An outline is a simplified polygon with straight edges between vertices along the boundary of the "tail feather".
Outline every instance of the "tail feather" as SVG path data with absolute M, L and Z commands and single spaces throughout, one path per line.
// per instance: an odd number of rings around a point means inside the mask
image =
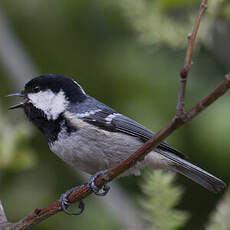
M 187 177 L 212 192 L 216 193 L 220 191 L 227 186 L 226 185 L 222 180 L 221 180 L 213 175 L 198 167 L 192 164 L 185 160 L 180 158 L 174 154 L 165 152 L 161 152 L 162 156 L 163 155 L 170 160 L 170 168 L 171 170 L 179 173 Z
M 173 165 L 172 170 L 177 172 L 185 176 L 204 187 L 210 191 L 214 192 L 215 193 L 219 192 L 226 186 L 224 182 L 218 178 L 207 172 L 191 164 L 192 165 L 178 164 L 180 165 L 177 164 Z

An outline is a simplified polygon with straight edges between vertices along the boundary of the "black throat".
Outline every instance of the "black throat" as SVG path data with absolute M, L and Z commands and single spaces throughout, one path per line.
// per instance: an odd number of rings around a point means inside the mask
M 76 127 L 71 126 L 71 124 L 64 118 L 63 114 L 60 114 L 58 118 L 54 120 L 50 119 L 48 120 L 46 116 L 43 112 L 42 110 L 38 109 L 31 104 L 26 106 L 25 105 L 24 111 L 29 120 L 44 134 L 47 139 L 49 143 L 55 142 L 58 138 L 58 135 L 62 129 L 65 129 L 67 133 L 69 135 L 73 132 L 77 131 Z

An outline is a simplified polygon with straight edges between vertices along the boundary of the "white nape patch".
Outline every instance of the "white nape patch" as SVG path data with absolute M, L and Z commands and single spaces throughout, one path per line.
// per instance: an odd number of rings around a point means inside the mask
M 76 114 L 77 119 L 78 118 L 82 118 L 87 117 L 91 115 L 95 115 L 94 114 L 101 111 L 101 109 L 96 109 L 98 110 L 92 110 L 84 113 L 80 113 Z
M 105 118 L 105 120 L 107 124 L 111 124 L 112 120 L 118 115 L 120 115 L 118 113 L 114 113 L 109 115 Z
M 81 88 L 81 84 L 80 86 L 74 79 L 73 81 L 80 89 L 83 94 L 86 95 L 86 94 L 82 87 Z
M 31 103 L 37 108 L 43 111 L 46 115 L 48 120 L 53 119 L 53 120 L 57 119 L 60 114 L 65 111 L 69 103 L 65 96 L 64 92 L 61 90 L 57 93 L 56 94 L 52 91 L 51 90 L 47 90 L 45 91 L 41 91 L 37 93 L 30 93 L 28 94 L 29 102 Z

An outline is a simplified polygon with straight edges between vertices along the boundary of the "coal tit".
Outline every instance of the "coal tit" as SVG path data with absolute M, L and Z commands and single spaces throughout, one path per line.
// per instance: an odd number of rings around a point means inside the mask
M 10 94 L 9 96 L 19 96 L 25 98 L 22 102 L 14 106 L 11 106 L 10 109 L 22 108 L 30 121 L 43 133 L 47 140 L 51 151 L 71 166 L 92 175 L 101 170 L 107 169 L 119 163 L 133 153 L 155 134 L 154 133 L 135 121 L 119 113 L 88 95 L 78 83 L 69 77 L 59 74 L 46 74 L 33 79 L 26 84 L 24 89 L 19 93 Z M 217 192 L 225 187 L 225 183 L 209 173 L 185 160 L 185 155 L 165 142 L 163 142 L 145 157 L 144 160 L 126 172 L 124 175 L 131 174 L 139 175 L 141 168 L 146 167 L 153 169 L 167 169 L 182 174 L 192 180 L 213 192 Z

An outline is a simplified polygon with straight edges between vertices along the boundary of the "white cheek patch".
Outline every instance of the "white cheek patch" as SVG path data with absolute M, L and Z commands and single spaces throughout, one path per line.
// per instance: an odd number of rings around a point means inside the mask
M 62 90 L 55 94 L 55 93 L 50 90 L 45 90 L 47 91 L 41 91 L 37 93 L 29 93 L 28 96 L 29 99 L 32 104 L 37 108 L 43 111 L 46 115 L 48 120 L 53 119 L 53 120 L 57 119 L 59 115 L 63 112 L 64 112 L 68 105 L 68 101 L 65 96 L 64 92 Z

